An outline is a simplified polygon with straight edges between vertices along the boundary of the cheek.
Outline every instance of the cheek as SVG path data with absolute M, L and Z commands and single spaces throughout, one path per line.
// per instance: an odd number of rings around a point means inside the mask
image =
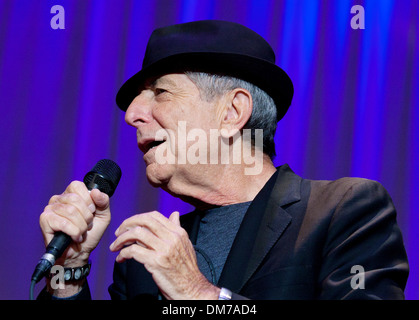
M 153 109 L 153 117 L 158 123 L 162 128 L 176 131 L 178 126 L 179 121 L 184 121 L 189 122 L 189 119 L 187 119 L 187 113 L 182 107 L 177 104 L 172 103 L 170 104 L 164 104 L 157 106 Z

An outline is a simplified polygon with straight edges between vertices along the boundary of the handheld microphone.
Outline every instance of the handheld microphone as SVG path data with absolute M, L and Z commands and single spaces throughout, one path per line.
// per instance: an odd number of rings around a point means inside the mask
M 98 162 L 91 171 L 86 174 L 83 180 L 88 189 L 88 190 L 97 189 L 105 193 L 110 197 L 112 196 L 118 184 L 122 174 L 119 166 L 114 162 L 107 159 L 103 159 Z M 36 267 L 32 275 L 31 282 L 34 284 L 38 283 L 50 270 L 55 263 L 56 259 L 60 257 L 72 241 L 71 237 L 62 232 L 57 232 L 47 247 L 45 253 L 41 258 Z

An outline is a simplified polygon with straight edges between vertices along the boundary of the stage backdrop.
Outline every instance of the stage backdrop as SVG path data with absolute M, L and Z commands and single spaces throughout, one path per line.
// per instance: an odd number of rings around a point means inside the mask
M 308 1 L 252 0 L 211 1 L 207 0 L 108 0 L 64 0 L 44 1 L 0 0 L 0 88 L 1 124 L 0 207 L 0 299 L 27 299 L 30 277 L 35 264 L 44 250 L 38 219 L 51 196 L 62 192 L 70 181 L 82 178 L 99 159 L 108 158 L 115 160 L 123 168 L 122 180 L 112 200 L 112 222 L 100 245 L 92 256 L 93 268 L 89 280 L 93 297 L 97 299 L 108 299 L 107 287 L 111 282 L 115 255 L 108 250 L 115 230 L 123 220 L 133 214 L 157 209 L 167 215 L 173 211 L 188 212 L 192 207 L 147 184 L 142 156 L 136 145 L 135 130 L 124 123 L 124 114 L 115 106 L 115 94 L 125 80 L 139 70 L 149 34 L 157 27 L 203 19 L 220 19 L 241 23 L 261 34 L 273 47 L 277 56 L 277 62 L 292 78 L 295 88 L 295 97 L 289 112 L 280 123 L 276 137 L 276 166 L 287 162 L 297 174 L 310 179 L 335 179 L 345 176 L 363 177 L 380 181 L 388 190 L 398 210 L 398 220 L 403 233 L 411 269 L 406 294 L 409 299 L 419 299 L 419 217 L 417 211 L 419 168 L 419 6 L 417 0 L 358 0 Z M 50 9 L 55 5 L 62 5 L 65 20 L 56 20 L 58 12 Z M 359 11 L 351 13 L 353 5 L 361 5 L 366 15 L 363 22 Z M 37 292 L 43 287 L 41 282 L 36 288 Z

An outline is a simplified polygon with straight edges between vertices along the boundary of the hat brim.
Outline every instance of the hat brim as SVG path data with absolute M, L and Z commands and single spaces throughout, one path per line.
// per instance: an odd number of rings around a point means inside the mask
M 190 52 L 173 55 L 157 61 L 144 68 L 126 81 L 117 93 L 116 100 L 117 105 L 121 110 L 126 111 L 128 107 L 134 99 L 139 94 L 139 90 L 149 78 L 166 74 L 190 71 L 197 71 L 218 74 L 229 75 L 250 82 L 266 92 L 275 102 L 277 109 L 277 121 L 281 120 L 287 111 L 291 103 L 294 91 L 292 82 L 288 75 L 279 67 L 268 61 L 244 55 L 231 53 L 197 52 Z

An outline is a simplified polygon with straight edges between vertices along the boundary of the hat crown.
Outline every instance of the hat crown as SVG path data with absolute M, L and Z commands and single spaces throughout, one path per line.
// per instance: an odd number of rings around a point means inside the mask
M 251 83 L 266 92 L 275 102 L 277 109 L 277 121 L 283 118 L 291 103 L 294 91 L 292 82 L 288 75 L 279 67 L 275 63 L 275 55 L 273 50 L 266 40 L 258 34 L 245 26 L 232 22 L 217 20 L 203 20 L 164 27 L 155 30 L 150 37 L 144 57 L 142 69 L 124 83 L 118 92 L 116 100 L 119 107 L 125 111 L 144 86 L 147 80 L 166 74 L 190 71 L 196 71 L 231 76 Z
M 233 54 L 243 55 L 267 61 L 271 63 L 275 63 L 275 55 L 273 50 L 266 40 L 254 31 L 242 25 L 232 22 L 217 20 L 203 20 L 164 27 L 155 30 L 150 37 L 145 54 L 143 62 L 143 68 L 167 57 L 185 53 L 210 53 Z

